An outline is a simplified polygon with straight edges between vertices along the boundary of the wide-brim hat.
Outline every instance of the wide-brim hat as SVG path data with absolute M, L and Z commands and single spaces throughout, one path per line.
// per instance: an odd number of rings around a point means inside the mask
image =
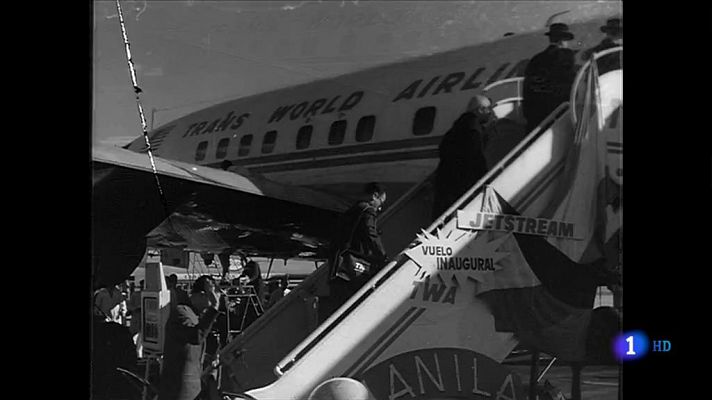
M 549 31 L 544 34 L 552 38 L 559 39 L 570 40 L 574 39 L 574 35 L 570 32 L 567 24 L 561 23 L 554 23 L 549 26 Z
M 622 24 L 622 19 L 620 18 L 611 18 L 606 21 L 606 25 L 600 28 L 601 32 L 608 33 L 612 33 L 621 32 L 623 31 Z

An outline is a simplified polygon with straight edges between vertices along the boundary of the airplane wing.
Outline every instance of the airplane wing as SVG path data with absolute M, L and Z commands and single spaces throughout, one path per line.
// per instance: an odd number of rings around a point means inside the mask
M 92 154 L 93 164 L 92 199 L 93 272 L 96 283 L 115 283 L 126 279 L 142 259 L 147 244 L 157 247 L 174 247 L 217 254 L 238 250 L 245 255 L 275 258 L 323 258 L 330 236 L 338 218 L 349 206 L 348 201 L 325 193 L 302 187 L 280 184 L 242 170 L 231 172 L 153 157 L 166 203 L 164 207 L 148 156 L 117 147 L 94 146 Z

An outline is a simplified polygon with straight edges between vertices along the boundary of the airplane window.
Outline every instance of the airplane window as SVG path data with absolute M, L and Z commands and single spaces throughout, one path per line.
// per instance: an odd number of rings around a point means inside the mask
M 357 142 L 363 142 L 368 141 L 372 139 L 374 133 L 375 121 L 375 116 L 368 116 L 362 117 L 359 121 L 357 125 L 355 138 Z
M 308 148 L 310 144 L 313 127 L 312 125 L 305 125 L 300 128 L 297 135 L 296 144 L 296 149 L 303 149 Z
M 245 156 L 249 154 L 251 143 L 253 138 L 253 134 L 248 134 L 243 136 L 240 140 L 238 151 L 238 156 Z
M 261 153 L 271 153 L 274 149 L 276 141 L 277 135 L 277 131 L 270 131 L 265 134 L 263 140 Z
M 197 161 L 201 161 L 205 159 L 207 147 L 208 147 L 208 143 L 207 141 L 203 141 L 198 144 L 196 151 L 195 160 Z
M 343 143 L 346 131 L 347 125 L 347 120 L 341 120 L 337 121 L 331 124 L 328 140 L 328 145 L 338 145 Z
M 426 135 L 431 133 L 433 129 L 434 125 L 434 121 L 436 113 L 436 107 L 424 107 L 416 111 L 413 123 L 413 129 L 412 131 L 414 135 Z
M 216 151 L 216 158 L 219 159 L 225 158 L 227 154 L 228 145 L 230 140 L 229 138 L 222 138 L 218 143 L 218 145 Z

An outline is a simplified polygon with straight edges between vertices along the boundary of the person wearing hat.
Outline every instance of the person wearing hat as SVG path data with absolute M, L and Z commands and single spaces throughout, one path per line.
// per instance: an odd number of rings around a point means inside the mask
M 434 191 L 434 200 L 432 212 L 433 219 L 437 218 L 486 174 L 488 170 L 485 155 L 483 150 L 487 137 L 495 126 L 497 117 L 493 113 L 491 100 L 486 96 L 477 94 L 471 99 L 465 111 L 453 124 L 443 137 L 439 146 L 439 163 L 435 174 Z
M 582 54 L 582 58 L 586 60 L 590 59 L 594 54 L 610 48 L 618 47 L 623 45 L 623 39 L 622 18 L 612 18 L 607 20 L 606 24 L 599 29 L 607 35 L 599 44 L 592 48 L 587 50 Z M 599 74 L 601 75 L 612 70 L 621 69 L 622 65 L 622 53 L 612 53 L 604 56 L 598 59 Z
M 523 110 L 524 116 L 527 120 L 527 133 L 531 132 L 537 126 L 558 106 L 563 102 L 568 101 L 570 90 L 576 75 L 575 52 L 569 48 L 569 41 L 575 38 L 569 30 L 568 25 L 561 23 L 555 23 L 549 26 L 549 31 L 545 33 L 549 38 L 550 45 L 542 52 L 535 55 L 528 64 L 524 73 L 523 94 Z

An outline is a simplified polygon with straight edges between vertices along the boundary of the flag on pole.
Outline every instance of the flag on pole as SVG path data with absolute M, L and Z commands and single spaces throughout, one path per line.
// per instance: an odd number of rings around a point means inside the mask
M 499 248 L 511 254 L 499 262 L 502 267 L 497 276 L 504 282 L 511 275 L 533 275 L 529 285 L 509 286 L 495 282 L 494 289 L 479 293 L 477 297 L 486 303 L 494 317 L 497 331 L 513 333 L 524 345 L 555 356 L 566 361 L 582 361 L 593 352 L 590 341 L 594 300 L 597 287 L 605 282 L 608 276 L 604 267 L 606 238 L 612 236 L 612 232 L 607 232 L 607 206 L 616 193 L 608 193 L 620 189 L 611 185 L 606 169 L 607 152 L 598 75 L 595 63 L 591 63 L 580 90 L 582 102 L 567 159 L 564 173 L 550 207 L 535 217 L 570 223 L 576 226 L 576 239 L 519 233 L 514 230 L 505 234 L 510 236 Z M 486 187 L 481 212 L 504 215 L 521 215 L 491 187 Z M 491 238 L 501 237 L 505 232 L 487 231 Z
M 498 262 L 502 267 L 494 280 L 510 281 L 511 277 L 533 275 L 535 279 L 529 279 L 529 284 L 516 287 L 495 282 L 494 289 L 480 293 L 476 296 L 486 303 L 495 318 L 495 326 L 498 332 L 512 332 L 525 345 L 569 361 L 580 361 L 585 358 L 587 351 L 586 343 L 592 314 L 593 301 L 599 277 L 595 265 L 576 263 L 541 236 L 487 231 L 488 235 L 499 238 L 504 235 L 510 236 L 498 249 L 508 251 L 509 255 Z M 496 214 L 519 215 L 492 187 L 486 187 L 482 211 Z
M 580 228 L 581 241 L 551 237 L 546 239 L 573 261 L 582 262 L 591 262 L 603 257 L 603 249 L 606 233 L 608 176 L 606 171 L 607 153 L 605 136 L 602 132 L 604 125 L 601 107 L 599 80 L 596 63 L 591 63 L 586 74 L 583 87 L 583 104 L 576 124 L 571 150 L 567 158 L 563 177 L 558 187 L 559 192 L 549 208 L 543 212 L 542 217 L 569 222 Z M 573 108 L 570 112 L 578 112 Z

